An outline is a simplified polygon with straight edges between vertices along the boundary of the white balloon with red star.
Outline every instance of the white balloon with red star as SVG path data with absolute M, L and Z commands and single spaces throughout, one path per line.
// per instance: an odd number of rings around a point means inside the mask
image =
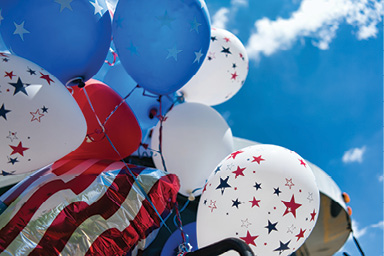
M 196 102 L 212 106 L 220 104 L 230 99 L 240 90 L 244 83 L 248 73 L 249 63 L 247 54 L 245 48 L 239 39 L 232 33 L 224 29 L 211 28 L 211 43 L 202 65 L 196 74 L 179 91 L 187 102 Z
M 49 164 L 59 159 L 77 148 L 83 141 L 86 134 L 86 124 L 85 119 L 77 103 L 62 83 L 55 77 L 39 66 L 23 58 L 6 53 L 0 53 L 0 179 L 5 176 L 30 172 Z
M 250 246 L 256 255 L 261 256 L 267 255 L 271 256 L 276 255 L 283 256 L 292 254 L 302 245 L 313 229 L 317 220 L 320 198 L 314 175 L 305 160 L 296 153 L 280 146 L 270 145 L 254 145 L 234 152 L 224 159 L 210 176 L 204 189 L 198 206 L 197 219 L 197 240 L 200 248 L 228 237 L 235 237 L 241 239 Z M 238 255 L 235 253 L 229 252 L 224 255 Z

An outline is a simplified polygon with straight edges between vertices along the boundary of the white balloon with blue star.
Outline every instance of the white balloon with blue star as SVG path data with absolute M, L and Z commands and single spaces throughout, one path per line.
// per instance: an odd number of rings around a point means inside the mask
M 294 152 L 282 147 L 273 145 L 255 145 L 233 152 L 222 161 L 208 179 L 199 202 L 197 216 L 197 240 L 200 248 L 228 237 L 236 237 L 247 243 L 257 256 L 286 256 L 292 254 L 302 245 L 313 229 L 317 220 L 319 209 L 319 193 L 314 176 L 309 166 L 301 156 Z M 224 255 L 238 255 L 229 252 Z

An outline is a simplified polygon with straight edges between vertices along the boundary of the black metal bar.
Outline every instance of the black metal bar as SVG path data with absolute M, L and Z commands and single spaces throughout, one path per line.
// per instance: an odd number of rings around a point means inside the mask
M 240 256 L 254 256 L 254 254 L 249 245 L 244 242 L 243 240 L 236 238 L 229 238 L 225 239 L 215 243 L 199 249 L 193 252 L 189 252 L 184 255 L 187 256 L 214 256 L 219 255 L 228 251 L 233 250 L 239 253 Z

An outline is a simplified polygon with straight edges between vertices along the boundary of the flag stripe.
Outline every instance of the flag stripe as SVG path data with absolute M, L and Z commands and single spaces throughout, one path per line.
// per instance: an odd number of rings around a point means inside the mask
M 48 183 L 39 188 L 31 197 L 28 201 L 24 203 L 20 209 L 13 217 L 0 231 L 0 253 L 12 242 L 25 227 L 31 219 L 34 214 L 41 205 L 51 196 L 55 193 L 61 190 L 66 189 L 71 189 L 75 194 L 79 194 L 86 188 L 90 185 L 97 176 L 95 175 L 80 175 L 72 180 L 65 184 L 62 180 L 55 180 Z M 92 169 L 92 173 L 101 172 L 110 164 L 110 162 L 100 161 L 90 167 L 86 170 Z
M 129 222 L 132 224 L 122 231 L 116 228 L 109 229 L 99 236 L 98 237 L 86 254 L 87 256 L 98 255 L 102 252 L 106 255 L 124 255 L 135 246 L 140 239 L 145 239 L 149 233 L 160 226 L 160 219 L 150 202 L 146 198 L 143 202 L 142 206 L 134 219 Z M 178 189 L 174 187 L 175 175 L 171 174 L 163 177 L 153 186 L 148 194 L 150 199 L 159 213 L 163 213 L 163 216 L 169 213 L 170 209 L 169 202 L 177 200 L 175 199 Z M 164 182 L 170 184 L 170 187 L 165 187 Z M 109 244 L 106 248 L 105 243 Z

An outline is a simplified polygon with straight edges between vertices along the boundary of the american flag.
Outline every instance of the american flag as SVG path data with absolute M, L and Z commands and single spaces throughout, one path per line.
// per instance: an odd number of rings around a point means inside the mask
M 169 214 L 176 200 L 177 193 L 179 189 L 179 182 L 176 175 L 165 173 L 159 170 L 124 164 L 126 163 L 94 159 L 86 160 L 60 160 L 36 172 L 0 197 L 0 255 L 125 255 L 132 250 L 144 249 L 154 237 L 164 218 Z

